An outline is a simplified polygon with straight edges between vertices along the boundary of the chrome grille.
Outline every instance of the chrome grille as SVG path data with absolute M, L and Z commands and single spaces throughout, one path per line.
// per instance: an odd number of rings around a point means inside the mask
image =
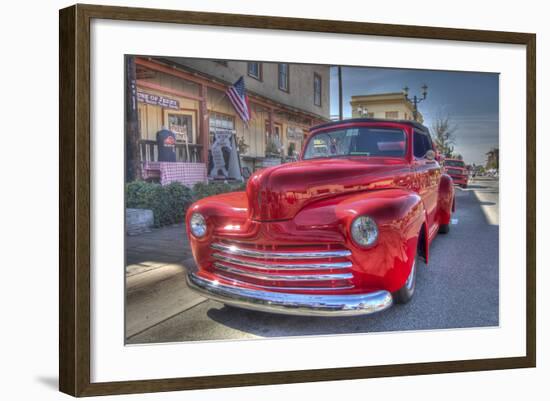
M 351 255 L 350 251 L 334 245 L 314 246 L 263 247 L 252 244 L 217 242 L 212 244 L 211 248 L 215 251 L 212 256 L 215 260 L 212 265 L 214 272 L 221 278 L 240 284 L 244 283 L 267 289 L 294 290 L 329 290 L 353 288 L 352 264 L 347 258 Z
M 251 277 L 266 280 L 293 281 L 293 282 L 306 281 L 316 281 L 345 280 L 353 278 L 353 274 L 349 273 L 323 274 L 300 274 L 296 275 L 264 273 L 259 273 L 240 269 L 221 263 L 214 263 L 214 266 L 220 270 L 231 273 L 237 274 L 243 276 Z
M 255 258 L 284 259 L 319 259 L 333 257 L 346 257 L 351 255 L 350 250 L 326 251 L 290 252 L 256 251 L 244 248 L 240 248 L 235 245 L 231 245 L 219 243 L 215 243 L 211 245 L 212 249 L 223 251 L 234 255 L 245 256 Z

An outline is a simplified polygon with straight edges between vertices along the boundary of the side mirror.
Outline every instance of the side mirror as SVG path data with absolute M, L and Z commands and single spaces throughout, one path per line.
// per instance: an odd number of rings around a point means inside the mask
M 425 159 L 430 160 L 435 160 L 436 154 L 433 150 L 431 150 L 431 149 L 427 151 L 425 155 Z

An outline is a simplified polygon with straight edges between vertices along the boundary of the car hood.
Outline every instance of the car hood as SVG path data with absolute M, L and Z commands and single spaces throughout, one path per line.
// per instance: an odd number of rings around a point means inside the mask
M 338 195 L 362 191 L 406 186 L 406 181 L 410 175 L 409 166 L 401 159 L 352 157 L 348 158 L 318 159 L 285 164 L 258 171 L 248 180 L 247 193 L 249 212 L 252 219 L 262 221 L 284 220 L 293 218 L 303 207 L 318 200 Z

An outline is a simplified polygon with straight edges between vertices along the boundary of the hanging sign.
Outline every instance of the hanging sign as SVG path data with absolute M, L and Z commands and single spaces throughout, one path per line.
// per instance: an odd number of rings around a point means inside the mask
M 290 126 L 287 129 L 287 138 L 293 140 L 302 140 L 303 138 L 303 129 L 298 127 Z
M 178 100 L 165 97 L 148 93 L 137 91 L 138 102 L 142 102 L 147 104 L 160 106 L 164 108 L 174 109 L 178 109 L 180 108 Z

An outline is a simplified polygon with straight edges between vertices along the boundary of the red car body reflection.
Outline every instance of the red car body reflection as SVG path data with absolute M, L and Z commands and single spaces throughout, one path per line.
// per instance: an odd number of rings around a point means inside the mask
M 411 286 L 418 256 L 429 262 L 429 246 L 439 231 L 447 232 L 454 207 L 454 191 L 451 178 L 444 174 L 434 156 L 427 128 L 415 122 L 362 119 L 354 119 L 313 127 L 304 148 L 320 133 L 354 128 L 389 129 L 403 131 L 403 141 L 391 143 L 379 142 L 378 147 L 382 153 L 402 150 L 402 156 L 351 155 L 305 160 L 303 153 L 300 161 L 260 170 L 250 177 L 245 191 L 213 196 L 198 201 L 189 208 L 186 218 L 188 235 L 197 267 L 187 275 L 189 286 L 208 297 L 235 306 L 272 312 L 305 315 L 355 315 L 375 312 L 389 307 L 404 288 Z M 351 236 L 351 223 L 359 216 L 368 216 L 375 221 L 378 231 L 375 243 L 368 247 L 360 246 Z M 190 218 L 199 213 L 205 221 L 205 233 L 200 237 L 192 234 Z M 416 136 L 423 135 L 430 151 L 423 157 L 415 157 Z

